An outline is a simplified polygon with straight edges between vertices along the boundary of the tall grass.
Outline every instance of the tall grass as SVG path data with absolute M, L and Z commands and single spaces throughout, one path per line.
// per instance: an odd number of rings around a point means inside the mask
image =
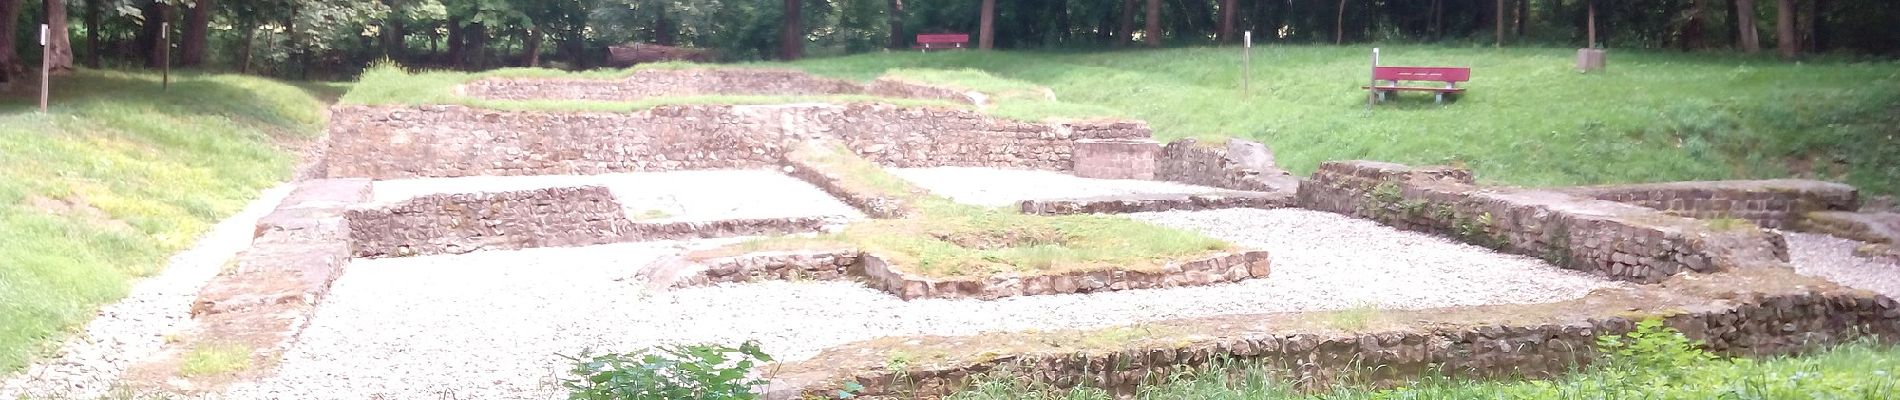
M 17 370 L 61 336 L 92 317 L 97 306 L 123 297 L 131 279 L 157 272 L 168 255 L 186 247 L 214 222 L 235 212 L 263 188 L 288 177 L 294 157 L 280 145 L 313 138 L 321 129 L 322 86 L 310 86 L 311 90 L 264 79 L 229 75 L 175 74 L 170 90 L 161 90 L 156 74 L 85 70 L 55 82 L 51 114 L 36 113 L 36 99 L 29 96 L 0 96 L 0 331 L 0 372 Z
M 1242 92 L 1238 47 L 1102 52 L 960 52 L 871 54 L 783 63 L 821 75 L 868 80 L 892 70 L 973 69 L 997 77 L 1051 87 L 1063 103 L 1082 104 L 1149 121 L 1161 139 L 1239 137 L 1263 141 L 1274 148 L 1279 163 L 1305 174 L 1325 160 L 1372 159 L 1406 163 L 1465 165 L 1495 184 L 1548 185 L 1801 176 L 1843 180 L 1875 193 L 1900 193 L 1900 63 L 1835 61 L 1788 63 L 1767 58 L 1697 53 L 1614 51 L 1608 71 L 1583 75 L 1572 71 L 1574 49 L 1534 48 L 1492 49 L 1403 45 L 1382 49 L 1386 65 L 1444 65 L 1472 67 L 1474 76 L 1463 99 L 1446 106 L 1433 105 L 1429 96 L 1410 95 L 1368 111 L 1360 86 L 1368 80 L 1369 48 L 1322 46 L 1271 46 L 1254 48 L 1251 91 Z

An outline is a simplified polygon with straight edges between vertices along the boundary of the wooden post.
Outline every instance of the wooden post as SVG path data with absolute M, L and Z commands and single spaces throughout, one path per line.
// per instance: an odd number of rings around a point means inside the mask
M 1250 93 L 1250 78 L 1251 70 L 1250 66 L 1252 38 L 1250 29 L 1243 34 L 1243 95 Z
M 1596 24 L 1595 18 L 1596 14 L 1595 9 L 1596 0 L 1588 0 L 1587 13 L 1587 48 L 1596 48 Z
M 51 60 L 50 35 L 50 29 L 48 24 L 42 24 L 40 27 L 40 42 L 43 51 L 42 58 L 42 64 L 39 107 L 42 114 L 48 112 L 48 101 L 50 93 L 50 70 Z

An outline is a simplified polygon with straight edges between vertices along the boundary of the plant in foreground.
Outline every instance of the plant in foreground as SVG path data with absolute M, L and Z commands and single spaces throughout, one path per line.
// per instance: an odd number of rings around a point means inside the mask
M 757 342 L 749 341 L 736 348 L 713 344 L 673 345 L 645 349 L 634 353 L 613 353 L 592 355 L 585 351 L 576 356 L 561 356 L 576 363 L 571 371 L 575 377 L 561 380 L 562 386 L 570 391 L 570 400 L 696 399 L 755 399 L 760 397 L 752 389 L 767 383 L 766 379 L 748 376 L 752 369 L 761 363 L 773 361 L 771 357 L 763 352 Z

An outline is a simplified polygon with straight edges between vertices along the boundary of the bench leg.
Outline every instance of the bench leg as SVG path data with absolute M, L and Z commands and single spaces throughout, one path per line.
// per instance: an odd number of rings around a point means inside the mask
M 1443 104 L 1445 99 L 1445 94 L 1441 92 L 1435 95 L 1435 103 L 1438 104 Z
M 1383 102 L 1388 101 L 1388 95 L 1389 91 L 1378 90 L 1380 91 L 1376 91 L 1377 102 Z

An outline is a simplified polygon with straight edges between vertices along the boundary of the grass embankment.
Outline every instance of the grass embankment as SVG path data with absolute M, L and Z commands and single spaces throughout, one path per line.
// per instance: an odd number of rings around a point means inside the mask
M 239 210 L 262 189 L 287 178 L 296 159 L 285 147 L 314 137 L 321 131 L 323 103 L 311 90 L 264 79 L 230 75 L 175 74 L 170 90 L 161 90 L 157 74 L 87 70 L 55 82 L 51 113 L 37 114 L 37 98 L 22 91 L 0 97 L 0 237 L 0 373 L 15 371 L 94 315 L 97 307 L 125 296 L 132 279 L 157 272 L 170 254 L 186 248 L 215 222 Z
M 1157 384 L 1140 387 L 1137 399 L 1331 400 L 1504 399 L 1538 400 L 1553 399 L 1790 399 L 1890 399 L 1900 396 L 1900 385 L 1893 375 L 1900 372 L 1900 348 L 1864 341 L 1838 346 L 1809 356 L 1786 356 L 1763 359 L 1721 358 L 1700 349 L 1673 330 L 1656 330 L 1654 326 L 1636 333 L 1608 338 L 1608 354 L 1588 367 L 1582 367 L 1556 379 L 1481 381 L 1430 375 L 1397 387 L 1376 389 L 1364 384 L 1346 383 L 1322 390 L 1303 390 L 1268 369 L 1236 363 L 1218 366 L 1213 371 L 1178 375 Z M 1004 371 L 981 379 L 970 388 L 950 396 L 949 400 L 1036 399 L 1104 400 L 1117 398 L 1101 390 L 1092 388 L 1059 389 L 1027 382 Z
M 1575 49 L 1400 47 L 1383 48 L 1383 64 L 1469 66 L 1474 76 L 1463 99 L 1442 108 L 1414 92 L 1367 112 L 1362 86 L 1369 78 L 1369 47 L 1273 46 L 1254 48 L 1251 91 L 1242 93 L 1238 47 L 1085 53 L 1063 52 L 959 52 L 870 54 L 778 64 L 829 76 L 867 81 L 894 69 L 976 69 L 997 77 L 1050 87 L 1064 101 L 1149 121 L 1161 139 L 1240 137 L 1264 142 L 1275 148 L 1277 162 L 1303 175 L 1327 160 L 1367 159 L 1417 164 L 1462 164 L 1493 183 L 1536 186 L 1685 180 L 1808 177 L 1845 181 L 1875 193 L 1900 194 L 1900 63 L 1820 60 L 1792 64 L 1764 57 L 1613 50 L 1608 71 L 1585 75 L 1573 71 Z
M 657 63 L 621 70 L 598 70 L 571 72 L 547 69 L 513 68 L 476 72 L 430 70 L 408 71 L 390 64 L 373 66 L 365 72 L 356 88 L 342 98 L 341 103 L 367 105 L 407 105 L 450 104 L 498 110 L 531 111 L 625 112 L 643 110 L 664 105 L 714 104 L 719 105 L 759 105 L 805 103 L 831 103 L 836 104 L 869 103 L 971 109 L 968 105 L 939 100 L 883 97 L 867 95 L 689 95 L 657 97 L 620 101 L 559 99 L 510 100 L 480 98 L 456 94 L 456 86 L 484 79 L 564 79 L 609 81 L 623 79 L 639 70 L 697 68 L 762 68 L 758 66 L 712 66 L 683 63 Z M 1028 121 L 1040 121 L 1053 118 L 1080 119 L 1115 116 L 1115 112 L 1106 108 L 1057 101 L 1046 96 L 1044 88 L 1025 82 L 998 78 L 977 70 L 893 69 L 873 77 L 887 77 L 910 82 L 981 92 L 991 96 L 992 103 L 981 111 L 998 117 Z
M 1118 216 L 1098 215 L 1043 216 L 1027 215 L 1010 210 L 960 204 L 928 193 L 846 150 L 813 145 L 795 149 L 791 156 L 805 160 L 812 166 L 836 172 L 851 189 L 904 200 L 919 213 L 917 218 L 870 220 L 854 223 L 838 233 L 811 238 L 793 237 L 766 239 L 738 245 L 744 250 L 820 247 L 841 244 L 878 254 L 908 271 L 932 277 L 984 277 L 999 273 L 1051 274 L 1104 269 L 1151 270 L 1171 260 L 1228 249 L 1230 244 L 1195 233 L 1162 227 Z

